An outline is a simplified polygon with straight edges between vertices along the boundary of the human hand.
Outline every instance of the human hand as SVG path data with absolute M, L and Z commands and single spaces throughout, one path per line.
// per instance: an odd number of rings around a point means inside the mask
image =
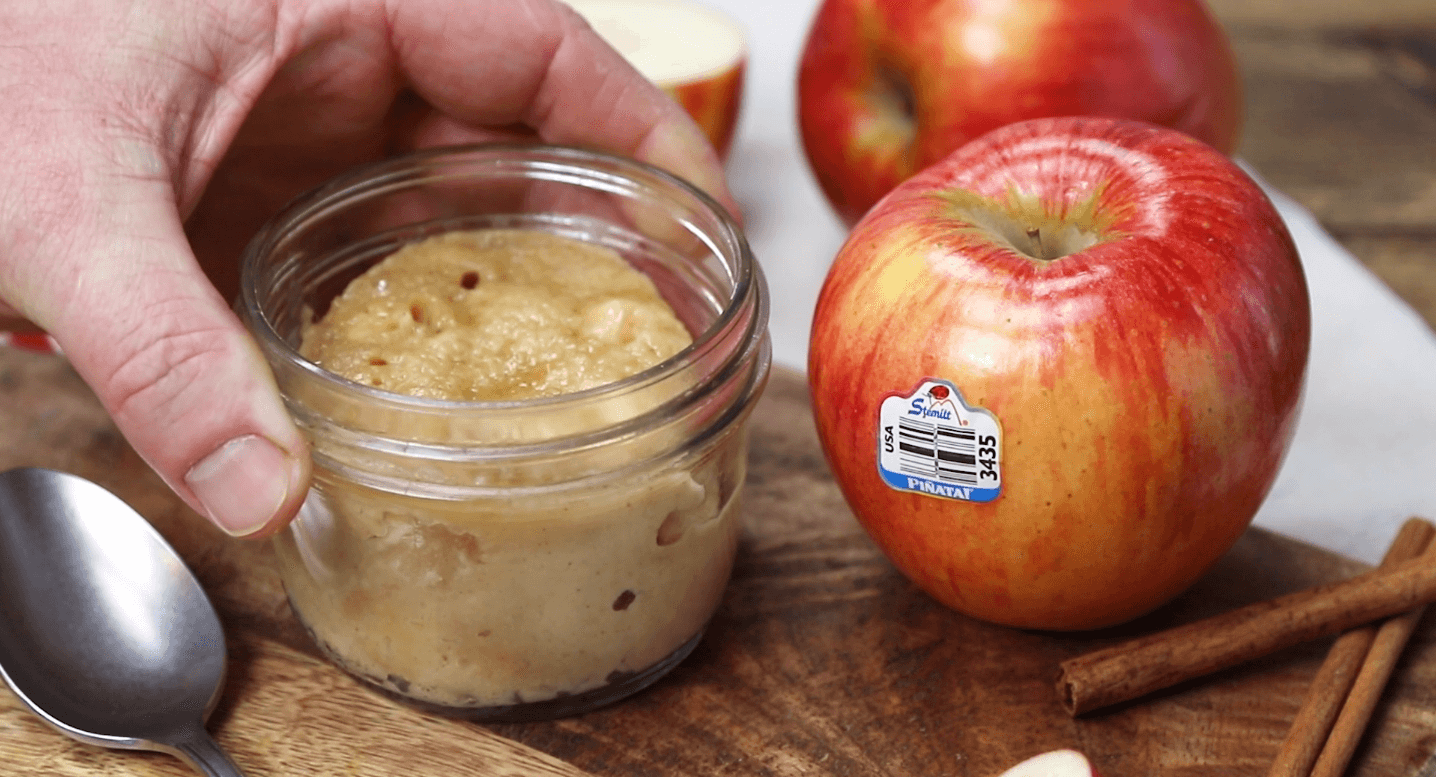
M 0 48 L 0 212 L 0 318 L 21 316 L 50 332 L 136 450 L 186 502 L 232 535 L 262 537 L 290 521 L 304 498 L 310 474 L 307 446 L 285 411 L 264 360 L 227 304 L 237 288 L 238 256 L 249 237 L 288 199 L 352 166 L 410 148 L 517 136 L 611 150 L 664 167 L 707 190 L 736 213 L 716 156 L 690 118 L 597 37 L 572 11 L 549 0 L 127 0 L 73 0 L 40 4 L 8 4 L 0 13 L 7 44 Z

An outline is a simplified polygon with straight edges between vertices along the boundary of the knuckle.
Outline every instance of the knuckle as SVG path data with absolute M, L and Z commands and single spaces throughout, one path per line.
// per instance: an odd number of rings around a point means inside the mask
M 113 416 L 122 423 L 153 423 L 182 424 L 202 420 L 216 411 L 213 378 L 226 373 L 226 366 L 236 354 L 233 334 L 220 327 L 159 327 L 143 326 L 117 342 L 110 350 L 116 356 L 98 381 L 99 391 Z

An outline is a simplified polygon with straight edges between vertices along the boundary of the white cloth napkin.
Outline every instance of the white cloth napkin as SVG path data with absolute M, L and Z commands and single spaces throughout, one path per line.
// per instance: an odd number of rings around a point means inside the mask
M 1313 338 L 1305 400 L 1295 439 L 1283 468 L 1255 522 L 1264 527 L 1317 544 L 1369 563 L 1377 563 L 1405 517 L 1418 515 L 1436 520 L 1436 480 L 1431 473 L 1436 461 L 1436 337 L 1423 319 L 1320 227 L 1314 217 L 1288 197 L 1268 187 L 1268 192 L 1284 217 L 1301 252 L 1313 303 Z
M 1269 188 L 1301 251 L 1311 289 L 1314 319 L 1312 355 L 1303 412 L 1286 464 L 1254 523 L 1370 563 L 1377 563 L 1405 517 L 1416 514 L 1436 519 L 1436 485 L 1427 469 L 1436 464 L 1436 337 L 1419 317 L 1334 240 L 1293 200 Z M 817 0 L 704 0 L 736 17 L 748 30 L 750 49 L 745 101 L 737 139 L 729 161 L 730 181 L 745 211 L 747 234 L 775 292 L 771 324 L 777 362 L 803 370 L 811 314 L 829 262 L 842 244 L 844 232 L 809 173 L 797 135 L 795 97 L 797 61 Z

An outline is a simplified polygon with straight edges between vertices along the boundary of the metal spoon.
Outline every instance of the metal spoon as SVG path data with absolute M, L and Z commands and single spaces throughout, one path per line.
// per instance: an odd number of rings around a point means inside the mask
M 239 777 L 240 772 L 208 734 L 203 724 L 220 696 L 226 662 L 224 634 L 214 609 L 186 565 L 148 522 L 113 494 L 83 478 L 50 470 L 23 468 L 0 473 L 0 676 L 26 705 L 48 723 L 84 743 L 113 748 L 158 750 L 176 755 L 210 777 Z

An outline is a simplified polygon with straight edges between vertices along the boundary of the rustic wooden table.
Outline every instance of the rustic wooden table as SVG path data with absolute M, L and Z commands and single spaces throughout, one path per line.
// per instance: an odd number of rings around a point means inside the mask
M 1309 208 L 1327 230 L 1432 324 L 1436 326 L 1436 3 L 1429 0 L 1212 0 L 1211 4 L 1231 34 L 1245 79 L 1247 120 L 1239 152 L 1275 186 Z
M 564 775 L 985 775 L 1048 746 L 1078 746 L 1090 751 L 1109 777 L 1155 774 L 1263 774 L 1325 648 L 1312 643 L 1111 712 L 1073 721 L 1062 712 L 1052 685 L 1057 661 L 1122 636 L 1356 572 L 1360 565 L 1261 531 L 1252 531 L 1207 579 L 1172 606 L 1119 632 L 1067 637 L 989 627 L 954 615 L 913 589 L 877 554 L 847 513 L 816 448 L 800 374 L 779 372 L 756 418 L 747 532 L 733 585 L 708 640 L 674 674 L 632 701 L 590 715 L 552 723 L 483 727 L 425 716 L 370 693 L 323 661 L 289 614 L 265 545 L 229 541 L 180 506 L 122 441 L 88 392 L 59 358 L 0 351 L 0 466 L 41 465 L 68 469 L 110 486 L 159 526 L 199 574 L 225 617 L 232 654 L 230 683 L 211 726 L 251 774 Z M 1274 184 L 1313 211 L 1327 229 L 1436 326 L 1436 2 L 1426 0 L 1217 0 L 1213 4 L 1231 32 L 1246 77 L 1248 121 L 1240 153 Z M 1428 617 L 1411 645 L 1350 772 L 1365 777 L 1426 774 L 1436 742 L 1436 627 Z M 73 743 L 43 726 L 0 690 L 0 774 L 186 774 L 166 756 L 111 753 Z

